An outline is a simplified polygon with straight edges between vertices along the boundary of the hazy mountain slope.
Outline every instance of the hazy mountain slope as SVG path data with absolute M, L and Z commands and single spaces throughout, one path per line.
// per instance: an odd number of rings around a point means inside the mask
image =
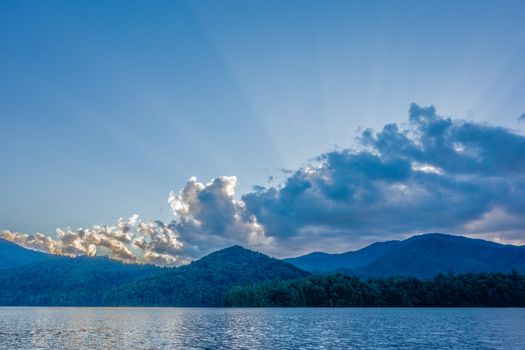
M 173 306 L 218 306 L 222 304 L 222 295 L 233 286 L 243 285 L 261 281 L 291 279 L 306 276 L 309 274 L 290 264 L 238 246 L 234 246 L 213 253 L 189 264 L 154 277 L 144 279 L 118 288 L 108 295 L 104 302 L 110 305 Z
M 397 248 L 403 242 L 399 241 L 391 241 L 387 242 L 380 242 L 372 244 L 360 250 L 338 254 L 332 254 L 320 252 L 316 252 L 293 258 L 282 259 L 304 270 L 314 272 L 321 272 L 332 271 L 343 267 L 348 268 L 358 268 L 372 262 L 378 257 Z
M 439 273 L 494 272 L 510 272 L 513 268 L 523 273 L 525 269 L 525 247 L 499 244 L 482 240 L 443 234 L 427 234 L 412 237 L 403 241 L 383 242 L 380 248 L 375 244 L 357 251 L 340 254 L 325 254 L 318 264 L 313 263 L 310 257 L 306 256 L 286 260 L 300 267 L 308 266 L 308 270 L 313 271 L 330 272 L 337 271 L 361 277 L 411 276 L 422 278 L 430 278 Z
M 48 254 L 24 248 L 14 243 L 0 238 L 0 270 L 30 264 L 34 262 L 40 261 L 49 260 L 52 256 Z

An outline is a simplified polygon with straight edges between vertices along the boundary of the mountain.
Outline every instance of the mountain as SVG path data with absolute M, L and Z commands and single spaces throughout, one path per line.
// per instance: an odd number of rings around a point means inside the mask
M 222 306 L 222 298 L 224 293 L 234 286 L 241 286 L 261 281 L 284 280 L 302 277 L 310 274 L 286 262 L 238 246 L 234 246 L 210 254 L 188 265 L 167 271 L 162 274 L 134 282 L 115 289 L 105 298 L 105 305 L 133 306 Z
M 373 244 L 360 250 L 339 254 L 314 253 L 284 260 L 306 271 L 325 273 L 332 272 L 341 272 L 345 274 L 366 278 L 372 277 L 377 278 L 396 276 L 409 276 L 421 278 L 430 278 L 439 273 L 498 272 L 509 272 L 514 269 L 520 272 L 525 272 L 525 246 L 504 245 L 483 240 L 445 234 L 433 233 L 414 236 L 402 241 L 392 241 Z
M 399 241 L 391 241 L 387 242 L 380 242 L 372 244 L 360 250 L 337 254 L 332 254 L 320 252 L 315 252 L 305 255 L 293 258 L 288 258 L 284 260 L 304 270 L 317 273 L 337 270 L 343 268 L 357 268 L 365 266 L 384 254 L 396 249 L 403 242 Z
M 150 265 L 127 264 L 101 257 L 81 257 L 73 258 L 46 254 L 26 249 L 9 242 L 0 240 L 0 305 L 83 306 L 221 306 L 228 292 L 234 288 L 245 288 L 262 282 L 270 283 L 267 292 L 276 293 L 291 279 L 313 278 L 310 272 L 331 273 L 340 272 L 346 275 L 364 278 L 381 278 L 397 276 L 414 277 L 427 280 L 441 273 L 473 273 L 510 272 L 514 269 L 521 273 L 525 272 L 525 246 L 514 246 L 444 234 L 424 234 L 400 241 L 376 243 L 357 251 L 339 254 L 314 253 L 283 261 L 237 246 L 217 251 L 187 265 L 176 268 L 162 268 Z M 321 281 L 318 289 L 310 280 L 299 289 L 307 291 L 320 289 L 329 280 Z M 251 305 L 249 298 L 263 296 L 251 293 L 260 289 L 254 288 L 242 302 Z M 379 280 L 373 283 L 380 285 L 391 282 Z M 371 286 L 372 292 L 380 289 Z M 411 280 L 407 278 L 406 283 L 411 284 Z
M 53 257 L 49 254 L 44 253 L 24 248 L 12 242 L 0 238 L 0 270 L 26 265 L 39 261 L 48 260 Z
M 292 279 L 310 275 L 290 264 L 238 246 L 227 248 L 213 253 L 188 265 L 177 268 L 162 268 L 150 265 L 128 264 L 102 257 L 78 257 L 74 258 L 47 254 L 27 249 L 6 241 L 0 241 L 0 259 L 2 270 L 0 277 L 0 306 L 22 305 L 27 306 L 81 306 L 128 305 L 221 306 L 223 293 L 233 286 L 240 286 L 261 281 Z
M 123 284 L 158 273 L 164 269 L 148 265 L 140 265 L 126 264 L 103 257 L 82 257 L 72 258 L 61 256 L 50 256 L 46 259 L 12 268 L 4 269 L 0 275 L 0 306 L 100 306 L 105 295 L 114 288 Z

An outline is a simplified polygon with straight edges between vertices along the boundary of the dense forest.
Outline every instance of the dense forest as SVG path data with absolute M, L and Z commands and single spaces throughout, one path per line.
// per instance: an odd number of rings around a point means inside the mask
M 101 306 L 103 299 L 108 292 L 117 286 L 160 273 L 166 269 L 148 265 L 126 264 L 103 257 L 81 257 L 73 258 L 58 256 L 50 256 L 44 260 L 15 268 L 11 268 L 0 271 L 0 306 Z
M 471 273 L 458 275 L 450 274 L 439 274 L 430 280 L 421 280 L 410 277 L 361 280 L 355 277 L 350 277 L 342 275 L 312 276 L 293 280 L 268 282 L 241 287 L 233 287 L 224 297 L 223 302 L 225 306 L 243 307 L 525 307 L 525 277 L 514 271 L 510 274 L 500 273 Z
M 164 273 L 121 286 L 111 291 L 104 300 L 105 305 L 124 306 L 221 306 L 224 293 L 235 286 L 241 286 L 262 281 L 279 280 L 279 281 L 308 276 L 309 274 L 286 262 L 238 246 L 234 246 L 210 254 L 188 265 L 173 269 L 169 269 Z

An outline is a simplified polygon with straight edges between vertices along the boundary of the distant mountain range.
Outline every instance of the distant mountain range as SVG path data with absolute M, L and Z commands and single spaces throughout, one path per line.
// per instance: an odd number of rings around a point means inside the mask
M 395 276 L 408 276 L 420 278 L 430 278 L 439 273 L 498 272 L 510 272 L 513 268 L 519 272 L 525 272 L 525 246 L 505 245 L 478 239 L 473 239 L 461 236 L 435 233 L 414 236 L 406 240 L 375 243 L 359 250 L 338 254 L 332 254 L 317 252 L 284 260 L 304 270 L 316 273 L 331 273 L 338 272 L 349 275 L 365 278 L 373 277 L 380 278 Z
M 376 243 L 357 251 L 339 254 L 313 253 L 299 257 L 280 260 L 237 246 L 217 251 L 187 265 L 176 268 L 163 268 L 150 265 L 126 264 L 103 257 L 80 257 L 74 258 L 52 255 L 23 248 L 13 243 L 0 239 L 0 305 L 99 306 L 103 305 L 132 306 L 220 306 L 224 296 L 231 288 L 272 281 L 277 282 L 306 277 L 314 273 L 325 274 L 338 273 L 363 278 L 382 278 L 396 276 L 410 276 L 425 279 L 431 278 L 440 273 L 495 272 L 525 272 L 525 246 L 514 246 L 457 236 L 441 234 L 426 234 L 412 237 L 406 240 Z

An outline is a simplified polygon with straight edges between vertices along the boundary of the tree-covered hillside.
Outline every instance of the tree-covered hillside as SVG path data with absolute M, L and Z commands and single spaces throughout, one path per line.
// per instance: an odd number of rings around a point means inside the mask
M 97 258 L 86 257 L 71 258 L 51 255 L 49 259 L 20 267 L 3 270 L 0 276 L 0 306 L 97 306 L 102 305 L 102 300 L 110 290 L 125 283 L 156 274 L 164 270 L 151 265 L 141 265 L 127 264 L 101 257 Z
M 310 275 L 288 263 L 236 246 L 215 252 L 186 266 L 175 268 L 162 268 L 149 265 L 127 264 L 101 257 L 81 257 L 73 258 L 44 254 L 13 245 L 16 256 L 28 256 L 24 265 L 5 269 L 0 276 L 0 305 L 79 306 L 121 305 L 138 306 L 220 306 L 222 302 L 222 295 L 233 286 L 243 285 L 260 281 L 293 279 Z M 42 256 L 46 259 L 40 260 Z
M 115 289 L 105 299 L 106 305 L 141 306 L 221 306 L 223 294 L 231 288 L 261 281 L 276 280 L 287 280 L 310 275 L 288 263 L 238 246 L 234 246 L 213 253 L 189 264 L 153 277 L 140 280 Z

